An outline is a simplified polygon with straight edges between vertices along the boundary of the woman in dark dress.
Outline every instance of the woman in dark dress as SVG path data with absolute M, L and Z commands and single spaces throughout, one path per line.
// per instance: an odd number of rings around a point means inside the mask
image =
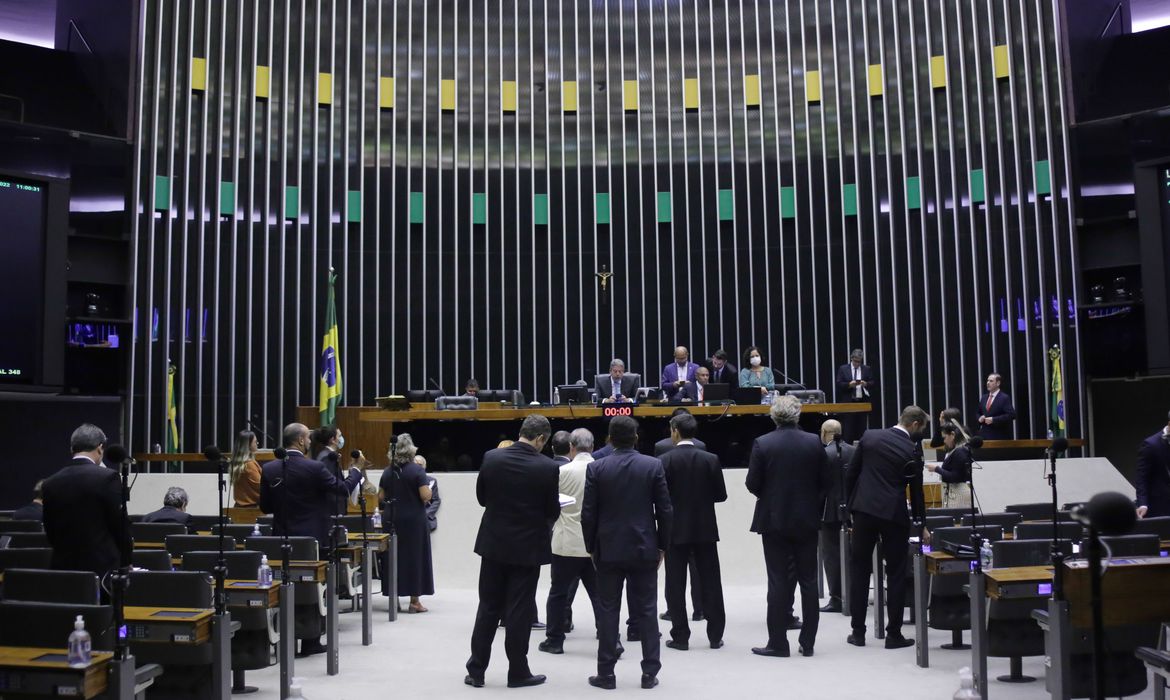
M 970 508 L 972 504 L 972 493 L 970 487 L 972 456 L 966 444 L 967 440 L 965 432 L 958 423 L 950 422 L 941 426 L 940 430 L 947 453 L 941 465 L 928 464 L 928 469 L 938 473 L 943 483 L 943 506 L 949 508 Z
M 433 595 L 434 590 L 430 540 L 425 506 L 432 498 L 425 469 L 414 461 L 417 450 L 409 434 L 403 433 L 387 455 L 392 465 L 383 472 L 380 482 L 379 498 L 384 514 L 384 522 L 393 522 L 398 538 L 397 594 L 410 597 L 409 613 L 428 612 L 418 599 L 423 595 Z M 388 594 L 388 586 L 383 581 L 383 595 Z

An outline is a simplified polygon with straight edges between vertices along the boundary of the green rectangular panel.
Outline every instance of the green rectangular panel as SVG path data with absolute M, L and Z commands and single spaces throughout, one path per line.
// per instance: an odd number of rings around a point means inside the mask
M 1038 195 L 1047 195 L 1051 194 L 1051 180 L 1050 161 L 1044 160 L 1035 162 L 1035 181 L 1036 191 Z
M 472 200 L 472 204 L 473 224 L 487 224 L 487 197 L 486 193 L 473 193 Z
M 170 206 L 170 178 L 166 176 L 157 175 L 155 185 L 156 189 L 154 207 L 157 210 L 169 210 Z
M 781 187 L 780 195 L 781 203 L 781 214 L 782 218 L 795 218 L 796 214 L 796 196 L 795 187 Z
M 595 211 L 596 223 L 600 225 L 606 225 L 610 224 L 611 217 L 610 206 L 610 197 L 609 193 L 595 193 Z
M 232 216 L 235 212 L 235 184 L 231 182 L 220 182 L 220 190 L 219 211 L 222 216 Z
M 856 216 L 858 212 L 857 189 L 856 183 L 844 184 L 843 193 L 843 211 L 846 216 Z
M 668 223 L 672 221 L 672 200 L 670 192 L 657 192 L 657 223 Z
M 921 184 L 919 176 L 911 176 L 906 178 L 906 195 L 907 207 L 910 209 L 921 209 Z
M 424 198 L 422 192 L 410 192 L 409 199 L 409 222 L 413 224 L 420 224 L 424 222 Z
M 985 202 L 985 178 L 983 169 L 973 169 L 970 174 L 970 194 L 972 203 L 981 203 Z
M 285 213 L 284 216 L 285 219 L 295 219 L 299 218 L 299 187 L 295 186 L 286 186 L 284 208 Z
M 360 222 L 362 218 L 362 199 L 360 191 L 348 191 L 347 196 L 347 221 L 353 223 Z
M 722 189 L 718 191 L 718 219 L 721 221 L 731 221 L 734 217 L 734 204 L 733 193 L 731 189 Z
M 549 210 L 548 195 L 540 193 L 534 194 L 533 203 L 533 210 L 534 224 L 539 225 L 548 225 Z

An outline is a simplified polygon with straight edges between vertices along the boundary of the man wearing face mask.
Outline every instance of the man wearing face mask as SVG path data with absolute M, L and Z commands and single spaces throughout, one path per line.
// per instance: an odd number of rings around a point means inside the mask
M 282 434 L 282 444 L 287 452 L 287 459 L 269 461 L 262 468 L 259 504 L 262 512 L 274 515 L 273 535 L 306 536 L 316 537 L 322 552 L 329 552 L 331 516 L 335 507 L 333 498 L 347 496 L 361 481 L 361 472 L 352 467 L 344 480 L 340 480 L 322 463 L 306 456 L 312 449 L 311 431 L 303 424 L 292 423 L 285 427 Z M 319 640 L 303 639 L 301 656 L 325 652 L 325 647 Z
M 312 444 L 311 455 L 318 461 L 322 462 L 330 472 L 339 480 L 345 479 L 340 464 L 341 451 L 345 444 L 345 439 L 340 429 L 330 424 L 321 427 L 311 433 Z M 345 495 L 337 495 L 334 499 L 334 514 L 339 515 L 347 515 L 347 500 Z

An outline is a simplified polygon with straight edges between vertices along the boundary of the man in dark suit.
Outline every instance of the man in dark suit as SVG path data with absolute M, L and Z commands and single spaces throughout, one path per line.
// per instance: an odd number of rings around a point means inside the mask
M 552 434 L 550 441 L 550 448 L 553 456 L 552 459 L 557 465 L 568 463 L 570 460 L 569 456 L 570 446 L 570 432 L 561 430 Z
M 822 424 L 820 435 L 828 460 L 830 475 L 821 522 L 820 543 L 829 597 L 828 602 L 819 612 L 842 612 L 841 550 L 840 543 L 841 513 L 844 473 L 853 455 L 854 447 L 842 440 L 842 426 L 837 420 L 829 419 Z
M 34 496 L 31 502 L 14 511 L 12 518 L 13 520 L 36 521 L 43 521 L 43 500 L 42 496 L 44 480 L 43 479 L 36 482 L 34 489 Z
M 1168 423 L 1158 432 L 1145 439 L 1139 448 L 1135 482 L 1137 511 L 1138 517 L 1151 517 L 1170 516 L 1170 414 L 1167 415 Z
M 710 359 L 705 365 L 710 369 L 710 382 L 728 384 L 732 390 L 738 386 L 738 371 L 735 366 L 727 361 L 728 355 L 723 349 L 718 349 L 712 355 Z
M 666 555 L 666 600 L 672 623 L 671 640 L 666 643 L 668 647 L 685 651 L 689 646 L 690 629 L 688 625 L 685 598 L 688 565 L 693 557 L 702 585 L 702 609 L 707 622 L 707 635 L 711 648 L 720 648 L 726 621 L 717 546 L 719 538 L 714 504 L 728 500 L 721 466 L 718 457 L 697 447 L 692 440 L 698 424 L 693 416 L 684 412 L 671 418 L 671 438 L 676 447 L 661 458 L 673 512 L 673 524 L 670 545 Z
M 1007 440 L 1012 438 L 1012 424 L 1016 418 L 1016 412 L 1009 395 L 1000 390 L 1002 378 L 997 372 L 988 375 L 986 382 L 986 393 L 981 396 L 977 411 L 977 421 L 980 427 L 979 435 L 985 439 Z
M 755 440 L 750 457 L 746 483 L 747 489 L 758 498 L 750 531 L 761 534 L 768 576 L 767 645 L 751 649 L 757 655 L 783 657 L 791 655 L 786 632 L 795 594 L 792 573 L 793 568 L 800 588 L 804 621 L 799 636 L 800 654 L 812 657 L 819 622 L 818 599 L 816 588 L 817 560 L 817 538 L 820 509 L 827 487 L 829 477 L 826 453 L 816 437 L 798 428 L 801 404 L 795 397 L 781 396 L 772 403 L 770 413 L 777 429 Z
M 142 522 L 167 523 L 175 523 L 188 526 L 192 516 L 185 511 L 189 501 L 187 492 L 180 487 L 169 487 L 163 499 L 163 508 L 152 512 L 143 516 Z
M 657 571 L 670 541 L 672 509 L 662 464 L 658 459 L 641 455 L 633 449 L 637 439 L 637 423 L 632 417 L 618 416 L 609 425 L 609 438 L 615 453 L 588 465 L 581 518 L 585 544 L 597 567 L 601 620 L 599 624 L 598 674 L 589 678 L 591 686 L 613 689 L 616 685 L 614 671 L 617 655 L 619 613 L 623 583 L 628 581 L 629 589 L 627 599 L 630 615 L 639 630 L 643 653 L 641 686 L 650 689 L 658 684 L 657 675 L 660 668 L 660 643 L 657 619 Z
M 330 534 L 331 518 L 336 508 L 336 498 L 350 493 L 362 481 L 359 469 L 351 468 L 347 477 L 340 481 L 324 463 L 308 458 L 312 443 L 310 431 L 304 424 L 292 423 L 285 427 L 282 434 L 282 445 L 287 453 L 286 458 L 270 461 L 262 466 L 259 506 L 262 512 L 273 515 L 273 535 L 305 536 L 317 538 L 322 556 L 331 549 Z M 324 653 L 327 647 L 318 640 L 302 639 L 300 656 Z
M 505 650 L 509 663 L 507 687 L 524 687 L 542 684 L 547 677 L 531 673 L 527 657 L 532 625 L 537 618 L 536 589 L 541 565 L 551 563 L 550 527 L 560 514 L 558 494 L 559 471 L 557 464 L 540 453 L 552 432 L 546 417 L 533 413 L 523 420 L 518 441 L 509 446 L 486 453 L 476 481 L 476 496 L 484 510 L 474 549 L 480 555 L 479 604 L 471 638 L 471 653 L 464 682 L 474 687 L 482 687 L 497 627 L 502 619 L 505 629 Z
M 709 382 L 710 372 L 708 368 L 700 366 L 694 373 L 694 380 L 685 384 L 677 396 L 679 399 L 691 401 L 697 403 L 705 401 L 704 391 L 706 386 Z
M 876 396 L 877 380 L 871 368 L 864 363 L 864 352 L 858 348 L 850 353 L 849 361 L 838 368 L 836 376 L 837 401 L 841 403 L 869 403 L 873 406 L 877 406 Z M 868 427 L 869 413 L 842 414 L 841 420 L 843 427 L 843 439 L 849 442 L 855 442 Z
M 54 569 L 94 571 L 100 578 L 123 564 L 129 564 L 132 547 L 128 521 L 121 511 L 122 493 L 118 472 L 101 465 L 107 436 L 99 427 L 84 423 L 74 431 L 70 441 L 73 457 L 71 463 L 44 481 L 43 500 L 44 529 L 49 543 L 53 550 L 52 565 Z
M 660 385 L 664 396 L 669 399 L 676 397 L 683 387 L 694 380 L 698 365 L 690 361 L 688 348 L 679 345 L 674 352 L 674 362 L 665 366 L 662 372 Z
M 606 403 L 632 401 L 640 384 L 638 377 L 626 375 L 624 361 L 616 358 L 611 361 L 609 374 L 598 376 L 595 381 L 595 393 L 599 403 Z
M 887 634 L 884 647 L 891 649 L 913 646 L 914 640 L 902 636 L 908 545 L 912 518 L 907 512 L 905 492 L 909 485 L 913 522 L 921 523 L 924 516 L 921 439 L 929 421 L 924 410 L 912 405 L 903 409 L 898 425 L 892 428 L 867 430 L 856 447 L 845 477 L 846 500 L 853 520 L 850 591 L 852 632 L 846 641 L 856 646 L 864 646 L 873 550 L 880 538 L 888 585 L 887 596 Z
M 670 435 L 656 442 L 654 446 L 654 457 L 660 457 L 675 448 L 676 444 L 673 438 L 673 429 Z M 692 415 L 686 408 L 680 407 L 673 410 L 671 416 L 672 419 L 680 415 Z M 701 450 L 706 450 L 706 444 L 702 441 L 692 435 L 690 439 L 694 446 Z M 595 454 L 595 459 L 598 458 Z

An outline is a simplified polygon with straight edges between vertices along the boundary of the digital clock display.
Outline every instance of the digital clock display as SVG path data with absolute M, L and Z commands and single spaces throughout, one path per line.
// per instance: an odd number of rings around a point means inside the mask
M 607 406 L 603 407 L 603 417 L 629 416 L 633 416 L 633 407 L 628 405 L 624 405 L 622 406 Z

